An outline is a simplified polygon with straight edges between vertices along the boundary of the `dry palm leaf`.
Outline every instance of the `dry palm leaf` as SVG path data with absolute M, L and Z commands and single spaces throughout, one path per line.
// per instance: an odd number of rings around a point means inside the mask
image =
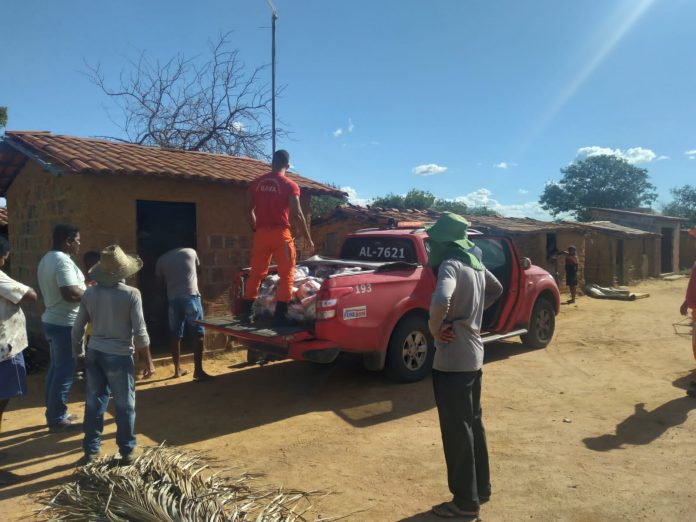
M 176 448 L 160 446 L 146 448 L 132 466 L 115 466 L 113 460 L 104 458 L 77 469 L 73 481 L 47 494 L 44 499 L 46 506 L 42 512 L 54 520 L 77 521 L 107 521 L 180 522 L 197 521 L 216 522 L 239 521 L 274 522 L 305 521 L 304 515 L 310 507 L 309 498 L 322 492 L 306 492 L 265 488 L 254 483 L 255 476 L 245 473 L 223 478 L 211 470 L 201 455 Z

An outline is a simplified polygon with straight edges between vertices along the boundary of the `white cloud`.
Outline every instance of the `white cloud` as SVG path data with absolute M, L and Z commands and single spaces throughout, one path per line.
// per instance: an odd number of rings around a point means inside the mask
M 351 118 L 349 118 L 348 121 L 347 131 L 350 133 L 352 133 L 354 129 L 355 126 L 354 125 Z
M 625 149 L 612 149 L 607 147 L 593 146 L 583 147 L 578 149 L 576 159 L 583 159 L 595 156 L 605 155 L 612 156 L 623 159 L 631 164 L 648 163 L 658 158 L 654 151 L 641 147 L 636 147 Z M 664 159 L 665 157 L 660 157 Z
M 529 193 L 529 191 L 525 189 L 521 188 L 517 190 L 518 194 L 524 195 Z
M 363 206 L 367 206 L 370 200 L 367 198 L 362 198 L 358 197 L 357 190 L 349 186 L 344 186 L 339 188 L 348 194 L 348 202 L 354 205 Z
M 496 168 L 503 169 L 507 169 L 509 166 L 507 162 L 499 162 L 501 163 L 494 164 L 493 167 Z
M 343 134 L 343 130 L 342 128 L 338 128 L 334 131 L 333 132 L 333 136 L 337 138 L 341 136 Z
M 244 132 L 245 130 L 243 123 L 236 121 L 235 120 L 232 124 L 232 128 L 237 132 Z
M 434 175 L 441 174 L 447 171 L 448 169 L 447 167 L 436 165 L 438 164 L 425 164 L 416 166 L 412 170 L 413 174 L 421 176 L 429 176 Z
M 655 159 L 658 161 L 668 160 L 671 159 L 670 157 L 665 155 L 662 155 L 658 157 Z
M 692 149 L 692 150 L 685 151 L 685 155 L 691 160 L 696 160 L 696 149 Z
M 454 201 L 464 202 L 467 206 L 478 207 L 486 207 L 495 211 L 506 217 L 528 217 L 540 220 L 549 221 L 553 219 L 551 215 L 541 207 L 537 201 L 532 201 L 520 204 L 503 204 L 491 197 L 493 194 L 489 189 L 481 188 L 476 191 L 470 193 L 466 195 L 453 198 Z
M 373 140 L 368 143 L 372 146 L 379 146 L 381 143 L 379 141 Z

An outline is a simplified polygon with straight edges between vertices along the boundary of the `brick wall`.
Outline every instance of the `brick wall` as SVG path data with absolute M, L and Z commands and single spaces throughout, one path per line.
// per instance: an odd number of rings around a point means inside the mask
M 78 225 L 83 221 L 87 211 L 86 189 L 80 185 L 74 177 L 66 176 L 56 177 L 40 168 L 36 163 L 30 161 L 12 184 L 7 195 L 9 230 L 12 260 L 11 271 L 12 277 L 30 286 L 39 292 L 36 269 L 41 258 L 50 248 L 52 243 L 52 231 L 55 224 L 66 223 Z M 36 304 L 24 306 L 30 343 L 35 346 L 45 346 L 40 317 L 43 312 L 43 306 L 41 300 Z

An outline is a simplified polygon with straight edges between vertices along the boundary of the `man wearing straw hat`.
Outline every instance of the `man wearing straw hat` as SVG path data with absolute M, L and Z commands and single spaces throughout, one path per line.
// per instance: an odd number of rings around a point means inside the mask
M 86 462 L 91 461 L 99 455 L 104 424 L 103 417 L 109 401 L 109 392 L 113 395 L 115 405 L 116 439 L 123 466 L 133 463 L 136 443 L 135 431 L 135 390 L 136 370 L 133 356 L 136 350 L 145 360 L 144 378 L 150 377 L 154 370 L 149 348 L 149 339 L 143 315 L 141 296 L 138 290 L 125 284 L 125 280 L 139 271 L 143 264 L 140 258 L 127 255 L 118 245 L 112 245 L 102 250 L 99 262 L 90 269 L 89 275 L 97 284 L 85 290 L 72 332 L 73 349 L 79 350 L 88 321 L 93 326 L 87 349 L 86 366 L 87 381 L 83 446 Z
M 691 309 L 692 323 L 692 348 L 694 357 L 696 360 L 696 260 L 692 267 L 692 268 L 685 299 L 680 308 L 680 313 L 686 316 L 688 313 L 688 309 Z M 690 382 L 690 388 L 687 392 L 687 395 L 696 399 L 696 379 Z M 696 240 L 696 226 L 687 232 Z
M 446 212 L 427 230 L 430 240 L 429 264 L 437 274 L 437 284 L 431 300 L 429 325 L 436 347 L 432 373 L 435 399 L 438 411 L 448 476 L 448 485 L 454 499 L 433 506 L 433 513 L 439 517 L 478 520 L 480 504 L 491 496 L 488 455 L 480 403 L 483 356 L 483 345 L 480 334 L 483 311 L 501 295 L 503 289 L 500 283 L 483 265 L 474 251 L 474 243 L 467 238 L 469 222 L 459 215 Z

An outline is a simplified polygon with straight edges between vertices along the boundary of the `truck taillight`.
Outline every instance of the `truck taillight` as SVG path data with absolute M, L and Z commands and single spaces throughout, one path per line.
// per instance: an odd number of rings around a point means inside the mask
M 316 320 L 324 320 L 336 317 L 338 301 L 340 297 L 347 295 L 353 292 L 353 290 L 350 286 L 346 288 L 334 288 L 330 289 L 326 288 L 322 288 L 317 295 L 316 316 Z

